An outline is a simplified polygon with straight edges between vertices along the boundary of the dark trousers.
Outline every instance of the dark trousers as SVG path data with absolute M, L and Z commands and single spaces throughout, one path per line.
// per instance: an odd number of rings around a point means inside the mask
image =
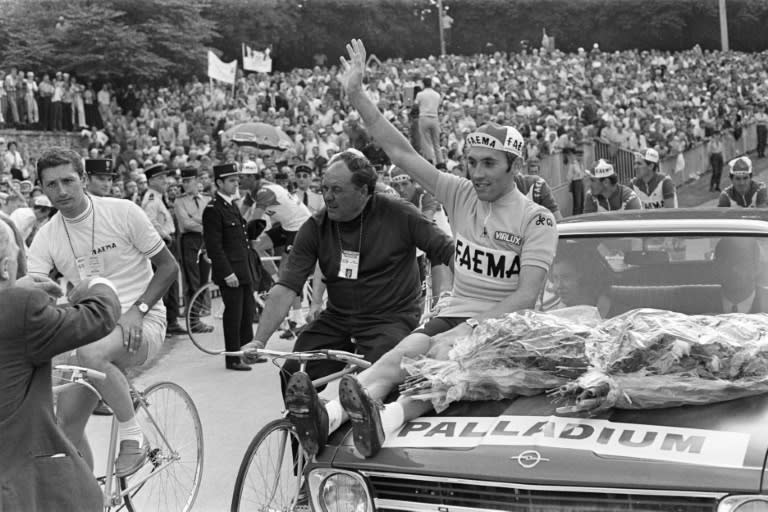
M 293 349 L 294 352 L 322 349 L 332 349 L 358 353 L 366 360 L 374 362 L 395 346 L 418 326 L 419 312 L 409 313 L 393 314 L 385 318 L 371 319 L 365 322 L 353 320 L 346 316 L 337 315 L 326 310 L 321 313 L 317 319 L 306 326 L 299 336 Z M 333 361 L 310 361 L 305 370 L 312 380 L 326 376 L 342 369 L 346 365 Z M 296 361 L 286 361 L 282 367 L 281 378 L 281 387 L 284 395 L 290 376 L 299 370 L 300 364 Z M 317 390 L 323 390 L 324 385 Z
M 764 157 L 766 149 L 766 143 L 768 140 L 768 126 L 763 124 L 757 124 L 757 149 L 758 157 Z
M 62 102 L 62 129 L 66 131 L 73 131 L 72 108 L 72 103 Z
M 253 340 L 253 327 L 252 322 L 255 305 L 252 284 L 242 284 L 234 289 L 221 282 L 219 287 L 224 305 L 223 320 L 225 347 L 226 351 L 238 351 L 244 345 Z M 238 362 L 241 358 L 226 356 L 226 364 Z
M 52 104 L 51 130 L 56 131 L 61 131 L 63 128 L 63 103 L 59 101 L 52 102 Z
M 712 168 L 712 174 L 710 184 L 710 191 L 715 190 L 720 190 L 720 185 L 721 175 L 723 167 L 724 162 L 723 157 L 721 153 L 715 153 L 710 155 L 710 164 Z
M 186 233 L 181 235 L 180 245 L 180 249 L 182 272 L 184 277 L 186 304 L 189 305 L 194 294 L 199 288 L 208 282 L 209 266 L 203 257 L 201 257 L 200 252 L 204 244 L 201 233 Z
M 175 279 L 165 294 L 163 300 L 166 307 L 166 319 L 169 326 L 175 324 L 178 320 L 180 304 L 179 303 L 178 279 Z M 176 246 L 175 239 L 171 239 L 170 241 L 166 241 L 166 245 L 171 253 L 176 259 Z
M 39 125 L 42 130 L 52 130 L 51 96 L 41 96 L 39 99 Z
M 579 215 L 583 213 L 584 201 L 584 187 L 582 179 L 579 179 L 571 181 L 570 186 L 570 191 L 572 195 L 573 202 L 572 215 Z

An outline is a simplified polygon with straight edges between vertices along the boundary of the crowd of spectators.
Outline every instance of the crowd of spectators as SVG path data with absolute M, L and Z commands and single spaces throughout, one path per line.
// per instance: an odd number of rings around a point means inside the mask
M 731 129 L 736 135 L 768 98 L 768 54 L 727 53 L 692 50 L 674 53 L 651 51 L 603 52 L 597 47 L 572 53 L 542 49 L 529 52 L 379 61 L 373 57 L 367 87 L 384 112 L 419 147 L 418 113 L 412 101 L 424 77 L 429 77 L 442 98 L 440 114 L 442 159 L 450 169 L 460 163 L 464 135 L 488 121 L 516 126 L 527 140 L 526 156 L 531 161 L 595 136 L 630 151 L 652 146 L 663 156 L 674 155 L 720 131 Z M 173 79 L 164 87 L 84 83 L 64 72 L 37 77 L 34 73 L 12 69 L 0 73 L 0 127 L 74 131 L 81 135 L 87 156 L 112 158 L 119 173 L 115 193 L 131 196 L 141 184 L 141 169 L 160 160 L 175 169 L 192 164 L 209 173 L 215 161 L 235 157 L 236 150 L 222 134 L 235 123 L 258 120 L 281 127 L 295 143 L 288 150 L 274 155 L 250 155 L 268 175 L 285 180 L 292 162 L 309 161 L 318 176 L 333 153 L 351 146 L 364 151 L 374 162 L 385 163 L 387 158 L 373 147 L 357 115 L 344 100 L 336 66 L 262 74 L 239 74 L 234 89 L 224 84 L 213 86 L 195 79 L 183 84 Z M 13 180 L 34 182 L 34 155 L 26 154 L 11 140 L 0 140 L 0 172 L 11 172 Z

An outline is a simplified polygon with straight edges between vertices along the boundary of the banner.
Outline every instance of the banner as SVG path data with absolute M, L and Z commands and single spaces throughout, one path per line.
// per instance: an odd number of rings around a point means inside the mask
M 249 46 L 243 44 L 243 67 L 246 71 L 250 71 L 268 73 L 272 72 L 272 60 L 270 54 L 270 49 L 266 48 L 264 52 L 252 50 Z
M 236 78 L 237 64 L 236 60 L 229 63 L 224 63 L 212 52 L 208 50 L 208 76 L 212 79 L 218 80 L 230 84 L 234 84 Z

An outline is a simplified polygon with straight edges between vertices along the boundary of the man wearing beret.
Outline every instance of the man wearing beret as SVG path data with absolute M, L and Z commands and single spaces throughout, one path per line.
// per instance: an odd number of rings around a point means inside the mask
M 204 247 L 202 217 L 204 209 L 212 198 L 203 195 L 199 192 L 197 179 L 199 171 L 194 167 L 186 167 L 181 170 L 182 187 L 185 193 L 175 199 L 175 213 L 181 235 L 180 244 L 181 266 L 185 277 L 187 305 L 191 305 L 191 298 L 207 279 L 208 265 L 203 263 L 205 259 L 199 256 L 201 251 Z M 191 327 L 196 332 L 211 332 L 213 327 L 203 324 Z
M 203 233 L 206 250 L 212 264 L 212 280 L 219 286 L 224 307 L 223 318 L 225 345 L 226 351 L 239 351 L 242 345 L 249 343 L 253 337 L 253 329 L 252 324 L 255 305 L 253 294 L 253 286 L 258 266 L 255 253 L 250 250 L 248 241 L 246 223 L 235 200 L 239 184 L 240 173 L 235 163 L 227 163 L 213 167 L 214 178 L 217 191 L 213 199 L 206 207 L 202 215 Z M 239 371 L 251 371 L 250 367 L 239 358 L 227 356 L 225 363 L 227 369 Z
M 142 202 L 142 207 L 153 225 L 171 253 L 175 255 L 175 227 L 172 216 L 165 204 L 163 197 L 167 187 L 166 177 L 168 173 L 167 167 L 163 164 L 155 164 L 145 169 L 145 174 L 149 188 Z M 186 330 L 178 322 L 179 307 L 178 284 L 175 280 L 162 299 L 166 307 L 167 335 L 175 335 L 186 334 Z
M 113 169 L 113 164 L 112 160 L 106 159 L 85 159 L 85 171 L 88 177 L 86 189 L 89 194 L 100 197 L 107 197 L 111 195 L 111 191 L 113 180 L 116 174 Z

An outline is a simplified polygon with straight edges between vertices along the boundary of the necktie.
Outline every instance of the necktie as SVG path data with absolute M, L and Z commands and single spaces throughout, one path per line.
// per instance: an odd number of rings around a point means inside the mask
M 731 309 L 731 313 L 737 313 L 738 311 L 738 306 L 737 304 L 733 304 Z
M 196 205 L 196 208 L 199 209 L 199 198 L 196 196 L 194 196 L 194 200 Z
M 302 201 L 305 206 L 308 206 L 308 193 L 305 191 L 303 195 L 303 197 Z

